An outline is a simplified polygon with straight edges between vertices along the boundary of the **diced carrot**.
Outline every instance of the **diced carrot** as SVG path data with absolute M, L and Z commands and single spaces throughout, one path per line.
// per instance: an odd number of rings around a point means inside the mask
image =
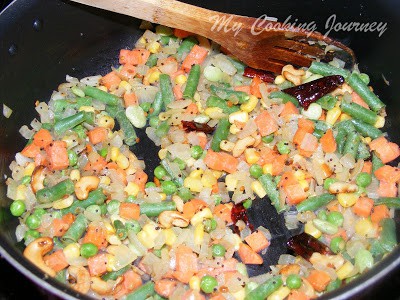
M 69 266 L 69 265 L 62 249 L 59 249 L 50 254 L 43 256 L 45 264 L 51 268 L 56 272 L 58 272 L 64 269 Z
M 280 114 L 281 118 L 282 117 L 289 115 L 297 115 L 299 114 L 299 110 L 298 109 L 292 102 L 289 101 L 285 103 L 283 109 Z
M 356 202 L 352 208 L 354 213 L 359 216 L 364 217 L 368 217 L 371 213 L 372 209 L 374 205 L 374 201 L 371 199 L 367 197 L 359 197 Z
M 287 299 L 288 300 L 309 300 L 310 298 L 308 295 L 301 291 L 295 290 L 291 290 L 291 291 Z
M 96 173 L 100 173 L 105 167 L 107 164 L 105 158 L 98 154 L 97 155 L 93 154 L 93 156 L 96 156 L 94 160 L 87 163 L 84 168 L 85 171 L 91 171 Z
M 107 233 L 105 228 L 99 225 L 94 225 L 96 224 L 92 223 L 88 225 L 86 234 L 84 235 L 83 239 L 83 243 L 91 243 L 95 244 L 98 248 L 99 249 L 103 249 L 108 245 L 107 238 Z
M 252 79 L 250 86 L 250 94 L 251 94 L 258 98 L 262 98 L 261 92 L 260 91 L 260 87 L 259 87 L 262 82 L 263 84 L 263 82 L 260 77 L 256 76 Z
M 256 124 L 261 135 L 262 136 L 266 136 L 273 133 L 279 128 L 276 120 L 270 115 L 268 111 L 265 110 L 259 114 L 254 120 Z
M 108 135 L 108 131 L 106 128 L 102 127 L 96 127 L 91 130 L 87 132 L 87 137 L 88 135 L 89 141 L 93 144 L 97 144 L 102 142 L 106 140 Z
M 321 142 L 322 150 L 326 153 L 334 153 L 336 150 L 337 146 L 333 133 L 332 129 L 328 129 L 324 135 L 320 138 L 320 144 Z
M 132 65 L 134 66 L 144 64 L 146 63 L 150 55 L 150 51 L 146 49 L 135 49 L 131 50 L 121 49 L 120 52 L 119 59 L 119 63 L 123 65 L 126 64 Z
M 318 120 L 323 121 L 327 120 L 326 119 L 326 113 L 324 109 L 321 114 L 321 115 Z
M 53 140 L 53 139 L 50 132 L 46 129 L 41 128 L 33 137 L 33 143 L 38 146 L 38 147 L 43 148 L 50 144 Z
M 223 152 L 215 152 L 211 150 L 208 150 L 204 159 L 205 164 L 211 169 L 220 171 L 224 171 L 230 173 L 234 173 L 237 169 L 238 163 L 239 163 L 238 159 L 227 153 Z
M 25 147 L 21 152 L 21 154 L 25 156 L 25 157 L 34 158 L 38 155 L 40 154 L 40 147 L 34 144 L 35 143 L 30 143 L 29 145 L 25 146 Z
M 392 142 L 390 142 L 384 137 L 382 136 L 370 142 L 369 145 L 371 150 L 375 150 L 377 154 L 384 164 L 385 164 L 397 158 L 400 154 L 400 149 L 398 145 Z
M 309 133 L 313 133 L 315 128 L 315 125 L 313 121 L 309 119 L 301 118 L 299 118 L 298 121 L 298 127 L 303 129 L 307 132 Z
M 112 71 L 101 78 L 100 83 L 105 86 L 106 86 L 108 90 L 113 90 L 117 88 L 121 81 L 120 77 L 117 75 L 115 71 Z
M 198 109 L 198 105 L 197 107 L 196 103 L 193 102 L 191 103 L 187 106 L 185 110 L 185 114 L 196 115 L 197 115 L 199 111 Z
M 369 107 L 367 103 L 354 91 L 353 91 L 351 95 L 351 98 L 352 102 L 353 102 L 367 109 L 369 109 Z
M 238 254 L 241 260 L 244 264 L 263 264 L 263 258 L 249 246 L 243 243 L 240 243 L 238 251 Z
M 307 278 L 308 281 L 316 291 L 320 292 L 324 291 L 327 286 L 331 280 L 331 278 L 328 273 L 325 272 L 320 270 L 312 270 Z
M 361 172 L 364 172 L 370 174 L 372 173 L 372 162 L 370 161 L 365 161 L 362 169 Z
M 303 140 L 305 136 L 308 132 L 304 129 L 302 128 L 298 128 L 293 138 L 293 143 L 299 146 L 301 145 Z
M 173 87 L 173 91 L 175 99 L 177 100 L 181 100 L 183 99 L 183 95 L 182 86 L 178 84 L 175 84 Z
M 202 209 L 208 206 L 206 202 L 202 200 L 194 198 L 187 202 L 183 204 L 183 214 L 189 219 L 191 219 L 193 216 L 195 214 Z
M 136 105 L 138 104 L 138 100 L 137 95 L 133 92 L 126 92 L 123 97 L 124 101 L 124 103 L 125 107 L 132 106 L 132 105 Z
M 398 182 L 400 179 L 400 168 L 394 167 L 388 165 L 384 165 L 376 170 L 374 173 L 375 177 L 379 180 L 390 182 Z
M 337 232 L 334 234 L 330 235 L 326 234 L 325 237 L 328 244 L 330 244 L 331 240 L 336 237 L 342 237 L 344 241 L 347 241 L 348 239 L 348 237 L 345 229 L 343 228 L 339 228 Z
M 190 278 L 198 271 L 197 259 L 197 255 L 192 250 L 192 249 L 182 244 L 177 247 L 175 252 L 176 258 L 176 269 L 174 273 L 175 278 L 183 283 L 189 283 Z
M 138 220 L 140 216 L 140 207 L 138 204 L 127 202 L 122 202 L 119 207 L 119 215 L 123 218 L 129 220 Z
M 203 132 L 196 132 L 197 135 L 199 139 L 199 146 L 203 149 L 205 149 L 206 146 L 208 141 L 207 138 L 206 134 Z
M 188 55 L 187 55 L 182 63 L 182 69 L 186 71 L 187 72 L 189 72 L 192 66 L 193 65 L 197 64 L 201 64 L 205 59 L 208 54 L 208 50 L 200 46 L 196 45 L 194 45 Z
M 290 264 L 281 268 L 279 272 L 280 274 L 288 276 L 288 275 L 293 274 L 299 274 L 299 273 L 301 269 L 300 265 L 296 264 Z
M 98 276 L 102 275 L 107 272 L 107 264 L 108 260 L 107 255 L 106 253 L 100 253 L 88 258 L 87 261 L 89 272 L 91 276 Z
M 214 215 L 224 221 L 225 221 L 226 224 L 231 224 L 232 222 L 231 212 L 232 210 L 232 205 L 230 204 L 219 204 L 214 208 L 213 212 L 213 216 Z
M 123 274 L 123 279 L 120 288 L 115 289 L 115 291 L 113 294 L 113 298 L 118 299 L 140 287 L 143 283 L 140 275 L 132 270 L 131 268 L 130 270 L 129 270 Z
M 248 94 L 251 94 L 251 87 L 247 85 L 245 86 L 235 86 L 234 89 L 236 91 L 240 91 L 244 92 Z
M 379 186 L 377 192 L 380 197 L 396 197 L 397 195 L 397 187 L 395 182 L 390 182 L 382 180 L 380 181 L 379 182 Z
M 306 199 L 308 195 L 304 190 L 300 183 L 297 184 L 284 186 L 284 190 L 286 194 L 286 201 L 288 205 L 295 205 L 301 202 Z
M 283 173 L 280 180 L 278 184 L 279 189 L 280 188 L 290 185 L 298 184 L 298 180 L 295 175 L 293 171 L 287 171 Z
M 373 208 L 371 215 L 371 221 L 374 223 L 379 224 L 382 219 L 389 218 L 390 216 L 388 207 L 386 205 L 382 204 L 383 205 L 378 205 Z
M 127 79 L 135 78 L 134 77 L 136 74 L 136 67 L 132 65 L 128 64 L 124 64 L 119 71 L 120 76 Z
M 39 165 L 45 166 L 49 165 L 47 160 L 46 155 L 40 152 L 34 157 L 34 160 L 35 166 L 41 166 Z
M 300 145 L 299 145 L 302 150 L 310 152 L 315 152 L 318 147 L 318 141 L 317 137 L 310 133 L 306 132 L 302 141 Z
M 137 184 L 138 185 L 140 190 L 143 191 L 145 190 L 145 186 L 147 182 L 148 178 L 148 176 L 143 170 L 139 169 L 135 172 L 133 182 Z
M 175 28 L 173 31 L 175 36 L 182 39 L 187 37 L 193 35 L 193 33 L 185 30 Z
M 155 284 L 154 288 L 157 294 L 158 294 L 163 297 L 168 298 L 171 296 L 175 289 L 177 285 L 177 281 L 169 279 L 161 279 L 156 281 L 155 280 Z
M 53 235 L 59 237 L 64 235 L 74 221 L 75 220 L 75 216 L 71 213 L 69 213 L 65 215 L 60 219 L 56 218 L 52 220 L 51 228 Z
M 276 176 L 280 174 L 284 171 L 286 160 L 287 162 L 288 155 L 286 154 L 282 155 L 277 155 L 274 160 L 273 159 L 272 166 L 271 175 Z
M 251 247 L 253 251 L 258 252 L 268 247 L 270 243 L 262 232 L 258 230 L 256 230 L 245 238 L 246 243 Z
M 67 145 L 65 141 L 53 141 L 53 142 L 46 146 L 45 149 L 49 163 L 49 168 L 52 170 L 60 170 L 65 169 L 69 166 L 69 162 L 67 150 Z

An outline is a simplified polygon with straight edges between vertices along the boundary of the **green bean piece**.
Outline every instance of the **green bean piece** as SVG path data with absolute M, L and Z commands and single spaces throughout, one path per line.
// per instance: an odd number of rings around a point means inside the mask
M 78 137 L 81 139 L 85 139 L 87 137 L 85 129 L 82 125 L 79 125 L 75 127 L 72 129 L 76 134 L 77 132 Z
M 354 131 L 350 133 L 349 133 L 345 142 L 343 150 L 343 154 L 349 154 L 353 157 L 356 158 L 359 145 L 361 141 L 360 135 L 356 132 Z
M 228 60 L 232 63 L 237 70 L 237 73 L 241 75 L 243 74 L 245 69 L 246 65 L 237 59 L 234 58 L 230 56 L 227 56 Z
M 322 232 L 331 235 L 337 233 L 339 227 L 327 221 L 321 220 L 317 218 L 315 219 L 313 219 L 313 223 L 316 228 Z
M 59 136 L 60 136 L 65 132 L 84 122 L 86 122 L 93 118 L 94 114 L 88 112 L 82 111 L 75 114 L 62 119 L 54 123 L 54 132 Z
M 176 210 L 176 204 L 172 201 L 162 201 L 164 202 L 154 203 L 144 203 L 140 204 L 140 213 L 145 215 L 149 217 L 157 217 L 161 212 L 166 211 L 171 211 Z
M 167 105 L 175 100 L 175 99 L 171 83 L 171 79 L 169 75 L 167 74 L 161 74 L 159 77 L 160 90 L 162 95 L 162 99 L 165 106 L 166 108 L 167 106 Z
M 329 95 L 326 95 L 317 100 L 316 103 L 320 105 L 323 109 L 328 110 L 334 108 L 337 102 L 337 98 L 333 96 L 328 94 Z
M 366 123 L 359 120 L 352 119 L 351 121 L 353 124 L 356 130 L 364 137 L 370 137 L 373 139 L 375 139 L 379 137 L 383 134 L 382 131 L 375 127 L 371 125 Z
M 74 189 L 74 184 L 72 180 L 71 179 L 67 179 L 62 181 L 51 187 L 41 189 L 41 190 L 37 191 L 36 196 L 37 199 L 39 203 L 47 203 L 55 201 L 60 199 L 67 195 L 69 195 L 73 193 L 75 188 Z
M 178 38 L 174 36 L 161 36 L 160 41 L 161 44 L 164 45 L 168 45 L 171 40 L 177 40 Z
M 150 68 L 156 66 L 158 58 L 156 54 L 155 55 L 154 53 L 150 55 L 146 63 L 146 65 L 150 67 Z
M 211 84 L 210 89 L 212 93 L 213 93 L 220 98 L 224 100 L 230 100 L 232 103 L 237 104 L 237 103 L 241 104 L 247 102 L 250 98 L 248 94 L 242 91 L 236 91 L 231 89 L 220 87 Z
M 196 38 L 192 36 L 189 36 L 183 40 L 177 50 L 177 51 L 176 55 L 178 60 L 182 59 L 182 57 L 185 53 L 189 53 L 192 48 L 195 44 L 198 44 L 198 42 Z
M 151 281 L 149 281 L 147 282 L 138 288 L 136 289 L 131 293 L 126 296 L 126 300 L 144 300 L 151 296 L 155 294 L 154 285 L 155 284 Z
M 382 204 L 387 206 L 387 207 L 396 209 L 400 209 L 400 198 L 396 197 L 383 197 L 379 198 L 374 201 L 374 205 L 382 205 Z
M 384 164 L 381 159 L 377 156 L 375 152 L 373 152 L 372 155 L 372 174 L 374 174 L 376 170 L 383 166 L 384 166 Z
M 313 211 L 317 210 L 317 209 L 325 206 L 336 198 L 336 196 L 328 193 L 326 193 L 321 195 L 317 196 L 310 197 L 302 202 L 296 206 L 297 211 L 300 212 L 309 211 Z
M 376 112 L 383 108 L 385 105 L 369 88 L 356 73 L 352 73 L 347 79 L 348 84 L 352 87 L 355 92 L 366 102 L 371 109 L 372 110 Z
M 282 205 L 280 199 L 279 190 L 278 192 L 277 186 L 273 179 L 272 175 L 268 174 L 261 175 L 258 179 L 261 184 L 266 192 L 272 203 L 276 209 L 278 213 L 283 211 L 285 209 Z
M 231 125 L 228 119 L 229 118 L 223 118 L 221 119 L 220 119 L 214 132 L 211 143 L 211 147 L 213 151 L 217 152 L 221 151 L 220 146 L 221 141 L 227 139 L 227 138 L 229 134 L 230 125 Z
M 75 242 L 77 242 L 83 235 L 85 233 L 88 222 L 86 218 L 83 214 L 79 214 L 76 218 L 75 220 L 67 231 L 61 238 L 62 242 L 65 244 L 69 244 Z
M 67 275 L 66 277 L 67 268 L 64 269 L 56 273 L 56 276 L 54 278 L 59 282 L 64 283 L 62 284 L 67 284 Z
M 163 168 L 164 166 L 164 168 L 169 176 L 170 176 L 172 180 L 178 187 L 182 187 L 185 177 L 184 175 L 178 167 L 179 170 L 176 170 L 176 168 L 172 168 L 170 163 L 169 160 L 165 159 L 162 159 L 160 163 Z
M 121 106 L 118 106 L 106 105 L 106 112 L 112 117 L 117 119 L 118 123 L 124 134 L 124 139 L 125 143 L 129 146 L 131 146 L 137 143 L 137 135 L 135 130 L 132 124 L 127 117 L 125 113 L 125 109 Z
M 357 153 L 357 159 L 359 159 L 366 160 L 370 158 L 371 154 L 369 150 L 367 145 L 362 142 L 360 142 L 358 146 Z
M 374 263 L 374 260 L 372 255 L 368 250 L 364 249 L 361 249 L 356 253 L 355 258 L 355 265 L 360 271 L 361 274 L 365 269 L 371 269 Z
M 128 271 L 131 267 L 131 265 L 128 265 L 116 271 L 114 271 L 108 272 L 101 276 L 101 279 L 105 281 L 111 280 L 115 280 L 119 277 L 121 276 Z
M 364 122 L 368 124 L 373 125 L 377 122 L 378 116 L 376 113 L 358 104 L 351 102 L 349 103 L 343 102 L 342 101 L 341 106 L 342 111 L 346 113 L 355 119 Z
M 316 130 L 320 130 L 325 133 L 330 127 L 330 125 L 329 125 L 324 121 L 317 120 L 313 120 L 315 127 L 314 125 L 315 129 Z
M 270 295 L 277 290 L 283 285 L 283 281 L 281 277 L 282 276 L 274 276 L 263 283 L 259 285 L 259 286 L 252 290 L 246 295 L 245 300 L 263 300 L 267 298 Z
M 334 290 L 340 287 L 341 287 L 342 283 L 342 281 L 338 278 L 330 282 L 327 286 L 326 291 L 329 292 Z
M 83 210 L 92 205 L 97 205 L 101 206 L 105 201 L 107 197 L 104 194 L 101 188 L 99 188 L 89 193 L 88 198 L 83 201 L 77 200 L 75 200 L 71 206 L 67 208 L 62 209 L 61 211 L 62 215 L 69 213 L 77 214 L 83 212 Z
M 397 245 L 396 230 L 396 225 L 394 219 L 386 218 L 381 221 L 380 225 L 382 226 L 382 230 L 380 234 L 380 241 L 382 248 L 386 250 L 387 252 L 391 252 L 396 246 Z
M 369 249 L 369 250 L 373 256 L 373 257 L 377 257 L 378 259 L 382 258 L 386 251 L 382 246 L 380 240 L 376 239 L 374 239 L 373 241 L 372 239 L 371 245 Z
M 183 93 L 183 97 L 193 99 L 193 98 L 198 86 L 200 77 L 200 64 L 196 64 L 191 67 L 186 84 L 185 89 Z
M 163 123 L 162 121 L 156 129 L 155 132 L 156 136 L 160 138 L 168 134 L 170 127 L 170 125 L 166 122 L 168 121 L 164 121 Z
M 310 67 L 309 66 L 309 71 L 315 74 L 319 74 L 325 76 L 336 75 L 340 75 L 346 78 L 350 75 L 350 72 L 344 69 L 333 66 L 326 63 L 321 62 L 313 61 Z
M 151 107 L 152 107 L 153 110 L 150 112 L 149 117 L 158 116 L 159 113 L 164 109 L 163 105 L 163 101 L 161 92 L 157 92 L 154 100 Z
M 235 105 L 231 106 L 228 106 L 227 102 L 224 100 L 216 96 L 211 95 L 208 99 L 207 98 L 206 105 L 209 107 L 217 107 L 222 109 L 225 114 L 230 114 L 239 110 L 241 109 L 239 107 Z
M 138 233 L 141 229 L 140 223 L 136 220 L 130 220 L 125 223 L 125 226 L 128 232 L 131 231 L 135 232 L 133 233 Z
M 121 99 L 118 97 L 112 94 L 106 92 L 95 87 L 90 86 L 86 86 L 84 89 L 84 93 L 89 96 L 102 102 L 107 105 L 111 105 L 115 106 L 121 103 Z
M 272 99 L 278 98 L 282 99 L 283 103 L 291 102 L 297 107 L 299 107 L 300 106 L 298 100 L 294 97 L 290 95 L 285 93 L 282 91 L 277 91 L 270 93 L 269 98 Z
M 117 235 L 120 240 L 123 240 L 127 238 L 127 230 L 125 226 L 121 221 L 117 219 L 118 220 L 114 220 L 113 224 Z
M 42 128 L 50 131 L 51 130 L 53 129 L 53 124 L 49 123 L 42 123 L 41 129 Z
M 62 99 L 54 101 L 54 111 L 55 113 L 59 113 L 63 112 L 66 108 L 72 108 L 78 110 L 80 107 L 85 106 L 91 106 L 93 102 L 91 98 L 85 97 L 78 97 L 80 98 L 68 99 Z

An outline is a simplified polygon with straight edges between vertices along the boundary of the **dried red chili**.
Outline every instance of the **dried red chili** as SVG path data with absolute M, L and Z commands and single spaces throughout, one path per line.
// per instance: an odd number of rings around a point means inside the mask
M 258 77 L 263 81 L 269 83 L 270 83 L 274 82 L 275 78 L 275 76 L 273 73 L 262 70 L 256 69 L 250 67 L 246 67 L 244 70 L 243 76 L 250 78 Z
M 310 104 L 316 101 L 322 97 L 333 91 L 338 87 L 344 83 L 344 78 L 339 75 L 332 75 L 315 80 L 301 85 L 296 86 L 282 90 L 283 92 L 292 96 L 296 98 L 301 106 L 306 109 L 308 108 Z
M 251 231 L 254 231 L 254 227 L 250 222 L 247 215 L 247 211 L 245 207 L 244 208 L 243 203 L 238 203 L 233 206 L 231 212 L 231 218 L 234 224 L 234 229 L 235 233 L 240 234 L 239 231 L 238 227 L 235 225 L 237 222 L 237 221 L 241 220 L 249 227 Z
M 181 122 L 183 126 L 183 128 L 186 132 L 197 131 L 203 132 L 207 134 L 211 134 L 216 129 L 213 127 L 211 127 L 205 123 L 199 123 L 192 121 L 186 121 L 182 120 Z
M 323 255 L 331 255 L 333 254 L 329 248 L 329 247 L 324 244 L 317 239 L 312 236 L 308 234 L 303 232 L 303 233 L 291 237 L 287 242 L 287 246 L 296 254 L 302 257 L 307 260 L 311 257 L 314 252 L 317 252 Z

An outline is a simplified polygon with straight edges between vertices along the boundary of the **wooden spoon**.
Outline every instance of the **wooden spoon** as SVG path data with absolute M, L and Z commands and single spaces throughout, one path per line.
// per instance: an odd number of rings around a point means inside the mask
M 300 67 L 304 66 L 308 67 L 315 58 L 325 58 L 324 46 L 331 45 L 345 53 L 353 64 L 355 60 L 353 51 L 341 43 L 319 33 L 306 31 L 300 28 L 289 28 L 278 22 L 253 18 L 244 16 L 223 13 L 202 8 L 173 0 L 71 0 L 79 3 L 130 16 L 155 23 L 192 32 L 213 40 L 239 59 L 251 67 L 279 73 L 284 65 L 291 64 Z

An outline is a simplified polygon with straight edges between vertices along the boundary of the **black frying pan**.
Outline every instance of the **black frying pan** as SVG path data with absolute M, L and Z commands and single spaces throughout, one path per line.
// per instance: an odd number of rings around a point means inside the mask
M 83 297 L 42 274 L 22 257 L 21 252 L 22 246 L 16 243 L 14 235 L 17 220 L 10 217 L 8 207 L 10 203 L 5 196 L 6 191 L 4 174 L 9 174 L 8 166 L 16 152 L 24 146 L 24 139 L 17 134 L 19 127 L 30 122 L 35 115 L 34 103 L 37 99 L 46 100 L 59 83 L 64 82 L 66 74 L 77 77 L 108 73 L 111 65 L 118 66 L 118 53 L 120 48 L 131 48 L 142 32 L 138 30 L 139 20 L 109 13 L 62 1 L 38 0 L 16 0 L 0 16 L 0 101 L 15 110 L 9 120 L 0 115 L 0 148 L 1 152 L 0 171 L 0 254 L 24 275 L 40 286 L 65 298 Z M 214 2 L 190 0 L 185 2 L 221 11 L 257 17 L 263 14 L 278 17 L 280 21 L 311 24 L 314 22 L 318 30 L 324 33 L 328 31 L 336 14 L 335 27 L 329 32 L 330 36 L 338 39 L 354 49 L 362 70 L 370 75 L 375 90 L 389 107 L 388 112 L 389 116 L 386 128 L 392 140 L 400 142 L 400 106 L 397 100 L 400 94 L 399 65 L 395 44 L 400 32 L 399 26 L 400 8 L 396 0 L 379 1 L 364 1 L 357 3 L 348 3 L 344 0 L 330 1 L 316 1 L 306 0 L 298 4 L 289 0 L 271 1 L 267 3 L 255 0 L 237 1 L 214 1 Z M 280 254 L 286 253 L 286 239 L 297 232 L 290 232 L 285 227 L 282 216 L 276 214 L 275 209 L 266 201 L 256 201 L 249 213 L 250 220 L 255 226 L 262 225 L 270 229 L 274 237 L 274 241 L 265 256 L 265 265 L 250 269 L 251 275 L 265 272 L 270 264 L 275 264 Z M 364 297 L 379 284 L 395 275 L 400 263 L 400 247 L 370 271 L 355 280 L 344 288 L 327 295 L 322 298 L 349 299 Z M 157 150 L 142 132 L 138 132 L 142 141 L 133 149 L 138 156 L 145 159 L 148 173 L 157 165 Z M 387 30 L 379 37 L 379 31 L 366 32 L 346 31 L 337 24 L 351 21 L 364 23 L 379 22 L 387 22 Z M 390 87 L 385 84 L 382 75 L 390 82 Z M 397 296 L 396 291 L 391 297 Z

